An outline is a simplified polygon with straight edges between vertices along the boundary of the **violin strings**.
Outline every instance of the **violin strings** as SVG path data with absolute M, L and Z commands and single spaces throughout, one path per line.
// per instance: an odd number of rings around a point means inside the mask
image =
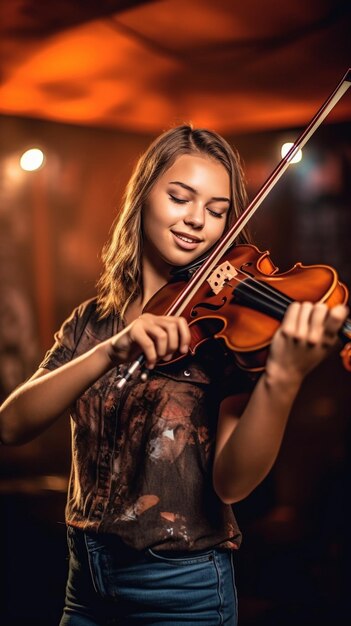
M 251 279 L 250 282 L 246 282 L 246 280 L 235 276 L 232 278 L 238 283 L 245 284 L 246 288 L 266 298 L 266 302 L 268 302 L 274 311 L 276 311 L 279 315 L 283 315 L 287 308 L 293 301 L 293 300 L 267 283 L 259 281 L 248 272 L 242 269 L 240 270 L 234 266 L 234 268 L 237 272 L 241 273 L 249 279 Z M 347 333 L 351 333 L 351 319 L 347 318 L 341 330 Z M 273 296 L 269 295 L 273 293 Z
M 238 273 L 240 272 L 249 279 L 251 279 L 250 282 L 246 282 L 245 283 L 246 279 L 239 278 L 235 276 L 232 278 L 238 283 L 245 284 L 245 287 L 252 292 L 256 293 L 261 296 L 265 297 L 267 302 L 271 305 L 276 305 L 275 311 L 280 314 L 284 313 L 287 307 L 292 301 L 290 298 L 281 292 L 278 291 L 274 288 L 268 284 L 262 283 L 254 277 L 244 270 L 238 270 L 238 268 L 234 268 Z
M 233 277 L 237 282 L 245 284 L 247 288 L 251 289 L 258 292 L 262 295 L 268 295 L 264 291 L 268 292 L 272 292 L 275 297 L 273 300 L 273 302 L 278 295 L 282 301 L 285 301 L 286 307 L 294 301 L 283 293 L 280 292 L 273 287 L 266 283 L 260 281 L 250 275 L 250 273 L 242 269 L 240 271 L 238 268 L 234 267 L 235 270 L 242 273 L 250 279 L 252 283 L 259 285 L 260 289 L 256 289 L 249 283 L 245 283 L 245 279 Z M 346 332 L 351 332 L 351 318 L 347 318 L 344 323 L 343 328 Z M 261 289 L 264 284 L 264 290 Z M 278 302 L 277 298 L 275 302 Z
M 257 304 L 263 304 L 268 306 L 269 313 L 273 313 L 276 312 L 279 316 L 283 316 L 284 312 L 291 301 L 284 299 L 284 296 L 280 298 L 279 294 L 275 294 L 266 284 L 258 285 L 259 281 L 255 280 L 251 282 L 249 277 L 248 282 L 244 279 L 235 278 L 236 281 L 244 286 L 247 292 L 252 294 L 253 302 L 255 305 L 255 294 L 258 294 L 256 301 Z M 245 290 L 244 295 L 245 297 Z

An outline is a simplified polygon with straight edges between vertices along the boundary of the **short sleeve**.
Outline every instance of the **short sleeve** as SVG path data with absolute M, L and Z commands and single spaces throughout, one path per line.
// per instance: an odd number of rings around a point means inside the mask
M 70 316 L 66 319 L 59 330 L 54 335 L 55 342 L 51 349 L 47 351 L 46 355 L 38 367 L 50 370 L 53 370 L 70 361 L 74 358 L 77 345 L 83 332 L 90 314 L 92 301 L 86 301 L 74 310 Z

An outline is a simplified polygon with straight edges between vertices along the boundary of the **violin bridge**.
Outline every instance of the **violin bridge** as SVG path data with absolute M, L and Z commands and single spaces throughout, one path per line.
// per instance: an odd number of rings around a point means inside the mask
M 216 267 L 216 268 L 207 279 L 207 283 L 208 282 L 213 292 L 217 295 L 221 291 L 224 286 L 226 281 L 231 279 L 238 274 L 236 269 L 227 261 L 226 261 Z

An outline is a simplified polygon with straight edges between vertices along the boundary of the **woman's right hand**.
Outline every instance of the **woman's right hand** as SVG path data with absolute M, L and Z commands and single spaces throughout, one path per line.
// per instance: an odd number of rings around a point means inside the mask
M 126 363 L 135 360 L 142 352 L 146 360 L 146 365 L 148 369 L 153 369 L 159 360 L 167 361 L 171 359 L 173 354 L 177 352 L 185 355 L 188 351 L 191 337 L 189 328 L 186 319 L 182 317 L 166 316 L 160 316 L 147 313 L 141 315 L 122 331 L 113 337 L 106 343 L 108 356 L 113 364 L 120 363 Z

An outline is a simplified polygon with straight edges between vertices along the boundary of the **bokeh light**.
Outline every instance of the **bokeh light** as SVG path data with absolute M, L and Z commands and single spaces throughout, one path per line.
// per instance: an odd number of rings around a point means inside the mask
M 293 146 L 293 143 L 287 142 L 282 145 L 281 150 L 281 155 L 283 159 L 288 153 L 289 151 Z M 299 149 L 296 154 L 290 161 L 290 163 L 294 164 L 300 162 L 302 158 L 302 151 L 303 150 Z
M 20 166 L 23 170 L 28 171 L 34 171 L 39 169 L 43 166 L 45 157 L 44 158 L 44 153 L 39 148 L 33 148 L 28 150 L 23 153 L 20 159 Z

